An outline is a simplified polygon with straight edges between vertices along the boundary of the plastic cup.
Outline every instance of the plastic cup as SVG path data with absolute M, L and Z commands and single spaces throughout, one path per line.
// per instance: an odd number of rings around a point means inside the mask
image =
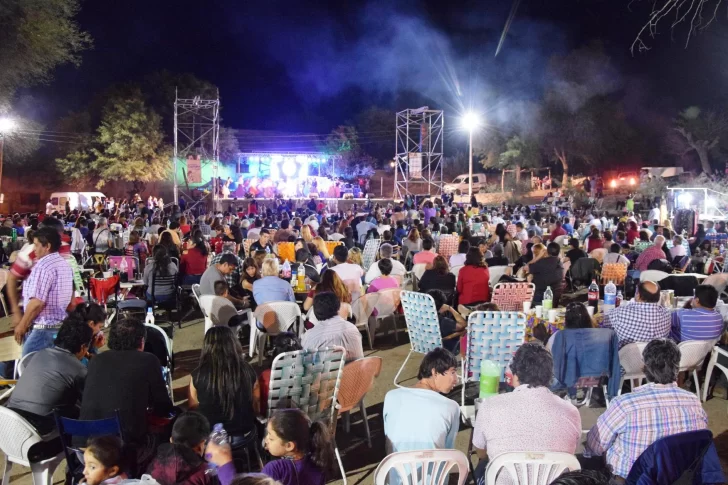
M 548 319 L 550 323 L 555 323 L 558 312 L 558 311 L 554 309 L 550 309 L 548 313 Z
M 587 309 L 588 313 L 590 317 L 593 317 L 594 315 L 594 307 L 589 305 L 588 304 Z
M 537 318 L 542 318 L 543 310 L 543 306 L 541 305 L 537 305 L 535 308 L 535 313 Z
M 524 301 L 523 304 L 523 309 L 524 313 L 529 313 L 531 309 L 532 302 L 528 301 Z

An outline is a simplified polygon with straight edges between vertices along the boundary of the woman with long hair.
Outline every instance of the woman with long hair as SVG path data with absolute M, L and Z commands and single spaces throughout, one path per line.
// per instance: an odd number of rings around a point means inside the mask
M 179 248 L 176 244 L 172 235 L 169 231 L 165 231 L 161 233 L 157 246 L 162 246 L 166 248 L 168 257 L 174 257 L 178 259 L 180 258 Z
M 230 437 L 233 449 L 240 442 L 250 439 L 251 434 L 255 432 L 255 417 L 258 410 L 259 396 L 260 392 L 255 371 L 244 359 L 242 347 L 229 326 L 214 326 L 206 332 L 198 366 L 192 373 L 188 390 L 189 410 L 196 410 L 207 417 L 211 423 L 222 423 Z
M 188 225 L 187 219 L 183 214 L 179 219 L 179 223 L 180 225 L 179 229 L 182 234 L 183 237 L 188 235 L 189 232 L 190 234 L 191 228 L 189 224 Z
M 356 264 L 363 267 L 362 251 L 359 247 L 354 247 L 349 249 L 347 262 L 352 264 Z
M 313 237 L 310 226 L 306 225 L 302 225 L 300 233 L 301 233 L 301 238 L 307 243 L 313 242 Z
M 181 258 L 181 262 L 180 271 L 183 276 L 183 285 L 189 285 L 200 283 L 201 276 L 205 271 L 207 267 L 207 262 L 209 250 L 200 229 L 196 229 L 192 234 L 190 241 L 193 245 Z
M 583 329 L 594 328 L 592 319 L 585 305 L 580 302 L 571 302 L 566 307 L 564 323 L 564 330 L 577 329 Z M 550 352 L 553 344 L 554 337 L 558 331 L 552 334 L 547 343 L 546 347 Z
M 474 305 L 486 302 L 490 300 L 490 293 L 489 284 L 490 274 L 486 263 L 478 247 L 471 247 L 466 255 L 464 266 L 460 269 L 457 280 L 457 289 L 459 296 L 459 303 L 463 305 Z
M 402 241 L 402 246 L 407 248 L 409 252 L 418 252 L 422 250 L 422 239 L 418 230 L 415 226 L 409 232 L 407 238 Z
M 166 278 L 161 281 L 158 280 L 159 277 L 176 276 L 179 270 L 176 264 L 171 261 L 166 247 L 160 244 L 154 247 L 152 262 L 148 261 L 144 269 L 143 276 L 143 281 L 146 287 L 146 295 L 147 299 L 152 299 L 152 290 L 154 287 L 154 297 L 157 302 L 173 299 L 176 290 L 174 282 L 168 282 Z
M 136 257 L 138 260 L 140 265 L 144 266 L 143 265 L 148 255 L 148 251 L 146 243 L 140 238 L 140 233 L 135 230 L 130 233 L 128 242 L 125 248 L 125 255 L 132 257 Z
M 426 269 L 423 274 L 418 284 L 419 292 L 426 292 L 435 289 L 443 291 L 448 296 L 452 294 L 456 286 L 456 278 L 454 274 L 450 273 L 450 269 L 447 261 L 443 256 L 439 255 L 434 258 L 431 269 Z
M 307 297 L 303 304 L 303 310 L 308 312 L 313 305 L 314 298 L 317 294 L 325 292 L 331 292 L 335 294 L 342 303 L 351 303 L 352 299 L 351 294 L 346 286 L 335 271 L 325 271 L 321 277 L 321 281 L 307 295 Z M 342 305 L 339 314 L 344 319 L 348 318 L 349 309 Z
M 256 262 L 254 258 L 248 256 L 243 262 L 243 269 L 241 277 L 241 284 L 244 290 L 250 292 L 249 295 L 252 296 L 253 283 L 261 278 L 260 269 Z
M 600 231 L 597 227 L 592 227 L 591 232 L 586 242 L 586 252 L 589 253 L 596 249 L 603 248 L 603 242 Z
M 327 260 L 331 257 L 326 244 L 323 238 L 318 236 L 313 239 L 313 244 L 314 244 L 321 259 L 322 260 L 316 264 L 320 264 Z

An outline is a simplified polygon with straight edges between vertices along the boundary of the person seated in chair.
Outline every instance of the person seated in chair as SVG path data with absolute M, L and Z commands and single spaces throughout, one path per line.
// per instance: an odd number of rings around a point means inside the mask
M 304 333 L 301 344 L 304 349 L 317 349 L 337 345 L 346 348 L 346 362 L 351 361 L 364 357 L 361 334 L 356 326 L 342 318 L 339 314 L 341 302 L 334 292 L 325 292 L 315 295 L 313 303 L 314 314 L 318 322 L 312 329 Z
M 588 433 L 586 447 L 593 455 L 605 456 L 606 465 L 615 477 L 626 478 L 632 466 L 639 457 L 649 446 L 660 438 L 686 432 L 707 429 L 709 421 L 699 399 L 694 393 L 678 388 L 677 381 L 681 356 L 680 350 L 675 343 L 668 339 L 657 339 L 649 342 L 643 351 L 644 369 L 648 384 L 636 388 L 630 393 L 618 396 L 611 401 L 608 407 Z
M 718 290 L 713 286 L 702 284 L 695 289 L 695 296 L 690 303 L 690 307 L 671 312 L 671 338 L 678 343 L 691 340 L 699 340 L 706 341 L 717 340 L 724 331 L 724 323 L 721 314 L 715 310 L 719 297 Z
M 460 424 L 460 410 L 457 402 L 443 395 L 450 393 L 458 382 L 457 369 L 459 365 L 454 355 L 443 348 L 436 348 L 425 355 L 419 367 L 417 384 L 410 388 L 402 387 L 388 391 L 385 397 L 383 410 L 384 430 L 386 439 L 385 448 L 387 453 L 416 450 L 453 449 Z
M 229 288 L 227 282 L 223 280 L 214 282 L 215 296 L 212 296 L 212 302 L 209 308 L 210 317 L 214 325 L 223 325 L 232 327 L 237 326 L 245 322 L 245 316 L 238 314 L 237 309 L 229 299 Z M 202 298 L 210 298 L 212 295 L 203 295 Z
M 245 308 L 249 303 L 243 298 L 237 298 L 229 293 L 230 288 L 228 280 L 228 275 L 232 274 L 237 270 L 239 259 L 235 254 L 226 252 L 221 255 L 217 262 L 210 265 L 203 274 L 200 281 L 200 293 L 203 295 L 216 295 L 215 287 L 215 283 L 222 281 L 227 283 L 228 287 L 228 294 L 226 297 L 234 306 L 241 308 Z
M 53 347 L 38 351 L 25 360 L 25 368 L 6 406 L 15 411 L 31 423 L 41 435 L 46 434 L 55 428 L 53 409 L 60 409 L 62 415 L 75 418 L 78 416 L 77 404 L 82 396 L 86 379 L 87 371 L 81 360 L 86 356 L 93 337 L 93 330 L 84 320 L 75 314 L 66 318 L 60 328 Z
M 406 272 L 404 265 L 399 261 L 393 257 L 393 246 L 388 243 L 383 243 L 380 247 L 379 251 L 380 257 L 380 261 L 386 259 L 390 260 L 392 268 L 390 274 L 392 276 L 403 278 Z M 367 272 L 365 276 L 365 281 L 368 285 L 382 274 L 377 264 L 372 264 Z
M 152 301 L 152 290 L 154 293 L 154 298 L 156 302 L 166 302 L 174 299 L 176 288 L 174 281 L 167 281 L 168 276 L 176 277 L 179 271 L 177 265 L 172 262 L 166 247 L 158 244 L 154 249 L 153 254 L 153 261 L 147 263 L 144 269 L 143 276 L 143 281 L 146 287 L 146 298 Z M 160 277 L 165 279 L 160 281 Z
M 157 450 L 155 456 L 145 472 L 156 480 L 160 485 L 212 485 L 218 483 L 214 475 L 208 473 L 208 465 L 204 458 L 206 444 L 211 431 L 210 424 L 206 417 L 197 412 L 190 411 L 180 415 L 175 421 L 169 443 L 164 443 Z M 231 461 L 230 466 L 234 467 Z
M 575 406 L 552 393 L 549 387 L 553 376 L 553 360 L 548 350 L 539 343 L 526 343 L 517 350 L 510 363 L 513 378 L 514 392 L 493 396 L 483 400 L 478 411 L 473 434 L 473 444 L 480 459 L 475 475 L 477 481 L 483 477 L 488 460 L 503 453 L 514 452 L 554 452 L 575 453 L 581 437 L 581 418 L 578 410 Z M 507 472 L 501 471 L 496 480 L 496 484 L 507 483 Z
M 467 321 L 451 306 L 447 304 L 447 299 L 444 292 L 438 289 L 434 289 L 427 292 L 433 299 L 438 316 L 441 335 L 444 348 L 455 354 L 457 351 L 461 336 L 463 335 L 467 327 Z

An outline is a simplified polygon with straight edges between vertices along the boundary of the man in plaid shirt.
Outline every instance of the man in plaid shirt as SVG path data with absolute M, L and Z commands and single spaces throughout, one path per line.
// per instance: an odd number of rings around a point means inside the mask
M 645 365 L 645 374 L 649 383 L 627 394 L 616 397 L 589 432 L 587 436 L 587 452 L 606 457 L 606 462 L 613 475 L 626 478 L 631 468 L 643 451 L 660 438 L 680 433 L 706 429 L 708 424 L 707 416 L 698 397 L 691 392 L 678 388 L 677 381 L 680 358 L 680 351 L 675 343 L 666 339 L 652 340 L 643 350 L 643 358 Z
M 58 251 L 61 245 L 61 238 L 57 231 L 50 227 L 43 227 L 33 234 L 35 255 L 38 259 L 23 287 L 24 314 L 14 329 L 15 339 L 18 343 L 23 345 L 22 355 L 53 346 L 56 334 L 67 314 L 66 311 L 73 298 L 73 269 Z
M 234 253 L 235 249 L 235 242 L 227 242 L 222 245 L 222 252 L 213 256 L 210 264 L 211 266 L 220 264 L 223 254 L 231 254 L 235 257 L 237 264 L 234 270 L 230 273 L 224 275 L 225 279 L 228 284 L 230 292 L 237 296 L 241 294 L 241 278 L 243 271 L 243 260 Z
M 634 266 L 635 270 L 644 271 L 648 269 L 650 264 L 651 263 L 656 260 L 663 259 L 667 259 L 667 256 L 662 248 L 665 242 L 664 236 L 657 236 L 654 241 L 654 245 L 644 250 L 639 256 Z
M 660 297 L 660 288 L 657 282 L 646 281 L 639 284 L 636 302 L 624 304 L 606 313 L 601 326 L 607 328 L 613 328 L 618 338 L 620 348 L 630 343 L 637 342 L 649 342 L 655 339 L 668 337 L 671 329 L 671 315 L 670 311 L 658 304 Z

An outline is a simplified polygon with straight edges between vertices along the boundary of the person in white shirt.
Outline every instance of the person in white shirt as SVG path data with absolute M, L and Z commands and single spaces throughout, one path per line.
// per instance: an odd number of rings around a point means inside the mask
M 47 216 L 50 216 L 53 211 L 54 206 L 51 200 L 49 199 L 46 205 L 46 211 L 45 211 Z
M 346 350 L 345 361 L 349 362 L 363 357 L 362 336 L 356 326 L 339 316 L 341 302 L 334 292 L 324 292 L 316 295 L 313 301 L 313 311 L 318 323 L 304 334 L 301 342 L 302 348 L 312 350 L 334 346 L 343 346 Z
M 609 253 L 603 257 L 603 264 L 607 264 L 620 263 L 629 266 L 630 262 L 628 258 L 621 254 L 621 247 L 618 243 L 613 243 L 609 249 Z
M 358 235 L 359 243 L 363 244 L 366 239 L 367 233 L 372 229 L 376 228 L 377 226 L 365 220 L 363 220 L 356 225 L 356 230 Z
M 683 257 L 687 255 L 687 251 L 683 244 L 683 240 L 681 236 L 675 236 L 673 239 L 673 246 L 670 250 L 670 255 L 672 260 L 679 257 Z
M 527 241 L 528 239 L 528 233 L 524 226 L 523 222 L 520 221 L 516 223 L 517 232 L 515 238 L 520 241 Z
M 380 259 L 390 259 L 392 263 L 393 267 L 390 275 L 395 277 L 399 276 L 403 278 L 406 272 L 404 265 L 400 262 L 392 258 L 393 248 L 391 244 L 385 243 L 380 246 Z M 381 275 L 381 272 L 377 264 L 372 264 L 366 274 L 365 281 L 368 284 Z
M 647 220 L 650 221 L 657 221 L 657 225 L 661 219 L 661 211 L 658 205 L 654 205 L 650 211 Z
M 347 263 L 348 255 L 348 251 L 344 245 L 339 245 L 334 248 L 333 258 L 336 263 L 336 265 L 329 270 L 335 271 L 343 282 L 348 286 L 348 282 L 358 282 L 358 289 L 361 290 L 361 280 L 364 275 L 364 271 L 362 267 L 356 264 Z
M 470 248 L 470 244 L 468 240 L 464 240 L 459 243 L 458 249 L 458 253 L 451 256 L 449 260 L 449 265 L 451 269 L 458 266 L 463 266 L 465 263 L 466 255 Z

